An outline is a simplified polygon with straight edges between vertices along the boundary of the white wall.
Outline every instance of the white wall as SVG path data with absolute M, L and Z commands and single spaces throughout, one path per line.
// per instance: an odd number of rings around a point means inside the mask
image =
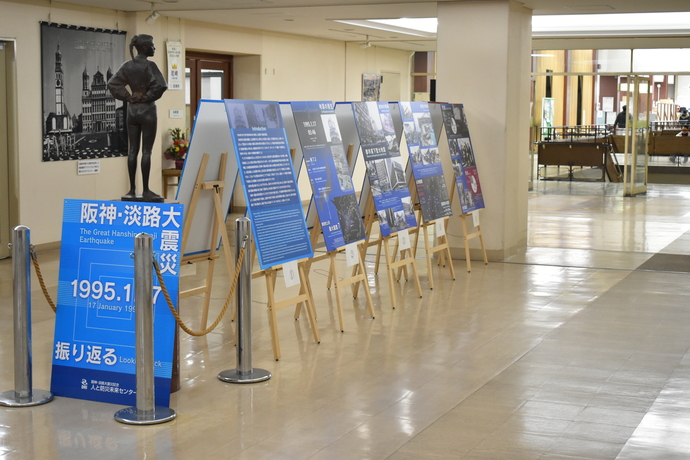
M 126 30 L 128 40 L 136 33 L 153 34 L 158 51 L 153 59 L 161 69 L 165 69 L 165 40 L 181 40 L 185 49 L 236 55 L 234 89 L 236 98 L 288 101 L 293 100 L 359 100 L 361 96 L 361 73 L 379 73 L 383 70 L 400 72 L 402 79 L 401 99 L 410 99 L 409 52 L 373 47 L 364 49 L 336 41 L 247 29 L 235 28 L 162 17 L 151 25 L 145 23 L 146 13 L 130 14 L 105 9 L 71 6 L 39 0 L 30 5 L 0 1 L 0 36 L 17 41 L 18 152 L 15 159 L 18 171 L 18 184 L 13 193 L 19 201 L 18 223 L 32 227 L 32 243 L 37 244 L 52 243 L 61 239 L 62 206 L 64 198 L 87 199 L 117 199 L 128 190 L 126 158 L 101 159 L 101 174 L 76 176 L 77 161 L 42 162 L 42 129 L 40 39 L 39 20 L 82 26 Z M 170 109 L 184 109 L 184 91 L 169 91 L 158 101 L 159 131 L 152 159 L 151 188 L 160 191 L 161 185 L 160 169 L 171 165 L 161 155 L 169 140 L 167 129 L 181 125 L 180 120 L 171 120 L 168 115 Z

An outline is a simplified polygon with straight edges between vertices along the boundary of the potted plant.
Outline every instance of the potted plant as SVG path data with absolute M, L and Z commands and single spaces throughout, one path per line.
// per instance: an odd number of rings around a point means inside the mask
M 164 155 L 168 160 L 174 160 L 176 169 L 182 169 L 185 157 L 189 147 L 189 140 L 185 138 L 184 131 L 180 128 L 169 129 L 172 139 L 172 144 L 165 150 Z

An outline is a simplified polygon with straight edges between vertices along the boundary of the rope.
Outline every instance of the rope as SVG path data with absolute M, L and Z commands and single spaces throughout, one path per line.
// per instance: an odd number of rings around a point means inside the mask
M 36 252 L 31 247 L 30 251 L 32 262 L 34 266 L 36 274 L 38 279 L 45 298 L 53 311 L 56 312 L 56 308 L 55 304 L 51 298 L 45 285 L 37 258 Z
M 202 336 L 206 335 L 215 329 L 222 319 L 228 308 L 236 288 L 241 266 L 243 262 L 245 251 L 245 244 L 243 243 L 241 247 L 236 266 L 233 282 L 222 310 L 218 317 L 213 324 L 202 331 L 194 331 L 184 324 L 177 311 L 174 307 L 166 287 L 157 261 L 154 258 L 153 263 L 159 283 L 169 308 L 175 319 L 179 327 L 188 334 L 194 336 Z

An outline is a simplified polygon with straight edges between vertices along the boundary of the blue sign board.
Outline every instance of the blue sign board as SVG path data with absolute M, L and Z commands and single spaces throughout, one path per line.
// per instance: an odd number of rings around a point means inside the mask
M 320 101 L 318 102 L 292 102 L 291 106 L 310 181 L 327 250 L 333 251 L 347 244 L 362 240 L 366 237 L 350 171 L 332 101 Z
M 388 102 L 371 102 L 353 102 L 352 104 L 370 186 L 380 226 L 381 235 L 385 237 L 400 230 L 410 227 L 415 227 L 417 223 L 404 169 L 401 158 L 399 146 Z
M 246 198 L 260 266 L 264 269 L 295 260 L 312 257 L 313 253 L 305 220 L 280 109 L 278 102 L 231 100 L 225 100 L 226 110 L 239 167 L 241 181 Z
M 399 102 L 399 107 L 403 123 L 403 128 L 409 153 L 409 157 L 424 221 L 428 222 L 452 215 L 449 197 L 443 173 L 439 149 L 437 144 L 428 103 L 424 102 Z
M 456 104 L 442 103 L 441 109 L 449 147 L 457 191 L 461 203 L 462 213 L 466 214 L 485 207 L 474 154 L 463 104 Z
M 82 200 L 65 200 L 58 284 L 57 312 L 55 326 L 51 390 L 55 395 L 132 406 L 136 405 L 135 297 L 134 286 L 134 237 L 143 231 L 153 236 L 153 250 L 160 267 L 166 287 L 173 302 L 178 298 L 183 206 L 178 204 Z M 154 321 L 155 405 L 169 407 L 174 341 L 176 325 L 154 272 L 153 279 Z

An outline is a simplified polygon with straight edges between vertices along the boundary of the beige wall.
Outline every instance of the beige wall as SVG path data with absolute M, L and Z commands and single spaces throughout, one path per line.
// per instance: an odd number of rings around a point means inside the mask
M 135 33 L 147 33 L 154 36 L 158 50 L 154 59 L 161 69 L 165 69 L 165 40 L 181 40 L 185 49 L 236 55 L 234 89 L 236 98 L 288 101 L 293 100 L 359 100 L 361 92 L 361 73 L 400 72 L 402 78 L 400 100 L 411 99 L 410 52 L 373 47 L 364 49 L 343 42 L 262 31 L 227 27 L 163 17 L 151 25 L 145 23 L 146 13 L 125 13 L 104 9 L 75 7 L 53 2 L 35 0 L 22 3 L 0 1 L 0 38 L 16 40 L 18 55 L 16 64 L 18 113 L 18 148 L 13 159 L 18 167 L 17 184 L 13 192 L 18 201 L 18 218 L 11 225 L 22 224 L 31 227 L 33 244 L 51 243 L 60 240 L 63 200 L 67 198 L 84 199 L 118 199 L 128 188 L 126 158 L 101 159 L 101 174 L 76 176 L 77 161 L 41 162 L 42 132 L 40 37 L 39 20 L 73 25 L 124 30 L 128 32 L 127 41 Z M 162 183 L 158 170 L 171 164 L 161 156 L 164 147 L 169 141 L 166 129 L 182 125 L 179 120 L 171 120 L 168 115 L 170 109 L 184 109 L 184 91 L 169 91 L 158 101 L 159 131 L 152 160 L 151 188 L 159 191 Z

